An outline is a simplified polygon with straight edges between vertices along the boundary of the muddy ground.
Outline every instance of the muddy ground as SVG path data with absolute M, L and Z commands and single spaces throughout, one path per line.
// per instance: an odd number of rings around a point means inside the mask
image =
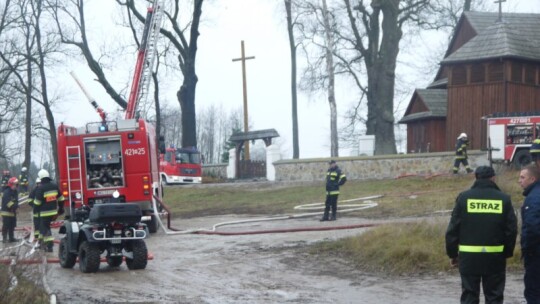
M 154 256 L 145 270 L 131 271 L 123 264 L 118 268 L 111 268 L 102 262 L 99 272 L 92 274 L 82 274 L 76 265 L 74 269 L 63 269 L 58 265 L 48 265 L 47 270 L 47 281 L 60 303 L 224 303 L 408 303 L 412 304 L 459 303 L 460 285 L 457 273 L 431 276 L 391 277 L 380 274 L 367 274 L 355 270 L 343 260 L 328 257 L 320 259 L 306 253 L 305 246 L 326 239 L 336 239 L 361 233 L 367 228 L 360 229 L 233 236 L 201 235 L 166 235 L 161 231 L 147 239 L 148 249 Z M 321 223 L 315 217 L 271 222 L 243 224 L 219 229 L 227 231 L 240 231 L 270 229 L 290 227 L 310 227 L 366 223 L 367 221 L 357 218 L 341 218 L 337 221 Z M 219 222 L 241 219 L 232 215 L 199 218 L 175 221 L 173 225 L 180 229 L 207 228 Z M 522 296 L 522 273 L 508 274 L 505 303 L 524 303 Z

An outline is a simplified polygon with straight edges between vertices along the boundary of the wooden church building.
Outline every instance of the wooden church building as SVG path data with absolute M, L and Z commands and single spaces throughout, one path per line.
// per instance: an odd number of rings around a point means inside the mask
M 467 133 L 470 141 L 470 149 L 479 149 L 487 147 L 486 122 L 482 117 L 493 115 L 522 115 L 540 111 L 540 14 L 506 13 L 500 17 L 498 13 L 476 12 L 465 12 L 461 17 L 456 28 L 450 44 L 433 83 L 424 89 L 416 89 L 405 112 L 404 117 L 398 122 L 407 125 L 407 153 L 453 151 L 458 134 L 463 132 Z

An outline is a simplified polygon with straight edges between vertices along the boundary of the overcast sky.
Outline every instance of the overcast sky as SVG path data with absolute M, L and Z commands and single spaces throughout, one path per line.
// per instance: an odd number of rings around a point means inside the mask
M 256 56 L 256 59 L 247 61 L 248 107 L 249 116 L 255 130 L 260 129 L 275 128 L 281 136 L 282 147 L 286 158 L 292 157 L 292 140 L 290 82 L 290 55 L 282 0 L 214 0 L 205 2 L 203 6 L 203 22 L 200 29 L 199 46 L 197 58 L 197 72 L 199 79 L 196 95 L 196 104 L 198 109 L 212 104 L 221 105 L 228 109 L 243 108 L 241 62 L 232 62 L 232 59 L 240 57 L 240 41 L 245 40 L 246 56 Z M 300 92 L 298 108 L 300 139 L 300 158 L 329 157 L 329 108 L 325 95 L 308 96 Z M 84 115 L 84 120 L 79 114 L 82 109 L 91 110 L 90 106 L 84 103 L 84 96 L 79 92 L 72 97 L 80 101 L 66 103 L 63 107 L 64 111 L 58 115 L 57 122 L 63 121 L 76 126 L 81 124 L 82 120 L 95 121 L 96 117 Z M 75 70 L 87 85 L 102 107 L 111 112 L 117 109 L 113 101 L 104 94 L 100 87 L 88 80 L 94 78 L 84 65 L 78 65 Z M 540 0 L 509 0 L 503 6 L 503 11 L 540 13 Z M 339 93 L 337 97 L 338 114 L 342 116 L 356 96 L 350 96 L 346 87 L 338 83 Z M 446 43 L 446 35 L 435 35 L 421 41 L 422 50 L 411 52 L 419 55 L 434 51 L 429 48 Z M 107 38 L 108 25 L 103 22 L 97 22 L 91 26 L 103 40 Z M 421 80 L 412 82 L 416 87 L 424 87 L 435 75 L 421 76 L 422 71 L 413 71 Z M 177 85 L 166 98 L 173 101 L 172 106 L 178 107 L 175 97 Z M 118 60 L 126 60 L 127 65 L 135 66 L 134 55 Z M 68 74 L 62 81 L 78 90 Z M 344 149 L 340 151 L 340 156 L 348 156 L 353 152 L 348 149 Z M 490 4 L 490 10 L 495 12 L 498 8 L 497 4 Z M 99 12 L 103 13 L 103 1 L 99 0 Z M 410 96 L 402 103 L 402 110 L 407 106 Z

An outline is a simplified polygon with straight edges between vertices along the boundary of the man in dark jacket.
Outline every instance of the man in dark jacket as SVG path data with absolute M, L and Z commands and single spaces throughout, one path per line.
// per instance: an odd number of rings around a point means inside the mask
M 461 162 L 465 166 L 467 173 L 471 173 L 473 171 L 469 166 L 468 161 L 467 150 L 468 142 L 468 138 L 466 133 L 461 133 L 457 138 L 456 147 L 455 158 L 453 170 L 453 173 L 456 174 L 458 173 Z
M 321 221 L 336 220 L 337 212 L 337 202 L 339 194 L 339 187 L 346 183 L 346 177 L 333 159 L 329 162 L 330 166 L 327 172 L 326 179 L 326 194 L 325 209 L 324 214 Z M 330 207 L 332 210 L 332 215 L 329 219 L 329 215 Z
M 8 181 L 2 193 L 2 202 L 0 212 L 2 219 L 3 224 L 2 227 L 2 231 L 3 243 L 19 241 L 14 237 L 14 232 L 16 225 L 16 211 L 18 208 L 18 193 L 17 191 L 18 181 L 16 177 L 11 177 Z
M 41 169 L 38 173 L 41 183 L 40 187 L 36 189 L 35 197 L 33 204 L 39 207 L 40 227 L 40 234 L 42 238 L 43 246 L 42 248 L 49 252 L 53 252 L 53 244 L 54 238 L 52 235 L 50 227 L 51 222 L 55 220 L 58 215 L 64 214 L 64 198 L 58 186 L 50 179 L 48 171 Z
M 524 281 L 525 288 L 524 293 L 525 298 L 528 304 L 533 304 L 540 303 L 540 170 L 537 165 L 531 164 L 522 169 L 520 173 L 519 180 L 520 185 L 524 190 L 523 194 L 526 198 L 521 209 L 522 224 L 521 241 L 522 256 L 524 261 L 525 272 Z
M 477 168 L 475 172 L 476 180 L 470 189 L 459 194 L 451 218 L 446 234 L 446 250 L 453 266 L 459 265 L 462 285 L 461 303 L 479 303 L 480 285 L 482 283 L 486 303 L 503 303 L 503 299 L 505 284 L 506 259 L 513 255 L 517 232 L 517 222 L 515 213 L 509 196 L 501 191 L 494 182 L 495 172 L 491 167 L 482 166 Z

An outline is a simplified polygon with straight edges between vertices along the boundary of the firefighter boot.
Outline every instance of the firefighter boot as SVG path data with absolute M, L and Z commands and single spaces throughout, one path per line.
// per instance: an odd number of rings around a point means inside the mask
M 327 209 L 325 209 L 324 214 L 320 221 L 328 221 L 329 219 L 329 210 Z
M 336 212 L 333 212 L 332 215 L 329 220 L 331 221 L 335 221 L 336 219 Z
M 8 241 L 7 235 L 7 231 L 2 231 L 2 241 L 3 243 L 7 243 Z
M 47 242 L 45 251 L 48 252 L 53 252 L 53 243 L 51 242 Z
M 466 168 L 467 173 L 471 173 L 474 171 L 470 168 Z

